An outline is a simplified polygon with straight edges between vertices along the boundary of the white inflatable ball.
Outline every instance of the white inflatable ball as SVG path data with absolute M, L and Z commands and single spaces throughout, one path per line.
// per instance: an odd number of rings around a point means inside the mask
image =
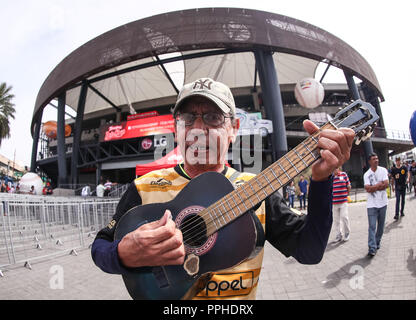
M 316 80 L 312 78 L 305 78 L 299 81 L 298 81 L 295 87 L 295 97 L 298 103 L 303 107 L 312 109 L 320 105 L 324 98 L 324 89 L 321 83 Z
M 38 195 L 42 195 L 43 186 L 43 182 L 41 178 L 36 174 L 31 172 L 29 172 L 22 176 L 22 177 L 20 181 L 19 180 L 20 188 L 20 192 L 23 193 L 29 193 L 31 189 L 31 186 L 34 186 L 35 191 L 37 196 Z

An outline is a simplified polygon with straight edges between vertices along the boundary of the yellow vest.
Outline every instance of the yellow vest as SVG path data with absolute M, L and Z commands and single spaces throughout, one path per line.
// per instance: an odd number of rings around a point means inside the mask
M 213 273 L 206 285 L 193 299 L 248 299 L 252 300 L 256 298 L 256 291 L 262 264 L 264 249 L 260 249 L 262 250 L 254 257 L 234 267 Z M 142 204 L 159 203 L 170 201 L 191 181 L 179 174 L 172 168 L 153 171 L 134 180 L 138 192 L 142 200 Z M 233 184 L 236 188 L 256 175 L 249 173 L 239 173 L 236 178 L 233 176 Z M 263 202 L 259 208 L 255 212 L 265 231 L 265 208 Z M 225 175 L 229 180 L 236 171 L 233 168 L 228 168 Z

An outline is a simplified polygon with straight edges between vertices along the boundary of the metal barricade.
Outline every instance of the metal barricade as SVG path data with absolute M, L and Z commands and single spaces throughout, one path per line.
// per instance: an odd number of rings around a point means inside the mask
M 30 266 L 31 261 L 49 258 L 57 255 L 68 254 L 82 248 L 88 248 L 92 243 L 98 231 L 108 224 L 115 212 L 119 199 L 115 198 L 107 199 L 91 197 L 87 198 L 77 197 L 60 197 L 6 194 L 0 194 L 0 271 L 6 267 L 20 264 Z

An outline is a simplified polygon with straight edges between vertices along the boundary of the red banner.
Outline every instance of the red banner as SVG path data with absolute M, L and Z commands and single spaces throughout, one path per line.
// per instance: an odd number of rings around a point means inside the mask
M 174 133 L 174 121 L 173 117 L 170 113 L 169 115 L 164 115 L 148 118 L 131 120 L 119 123 L 101 126 L 100 142 L 108 141 L 126 139 L 169 133 Z
M 151 171 L 160 169 L 173 167 L 177 165 L 179 163 L 183 162 L 183 159 L 178 147 L 176 147 L 176 148 L 166 155 L 166 156 L 152 162 L 140 165 L 136 165 L 136 176 L 140 176 L 145 174 Z

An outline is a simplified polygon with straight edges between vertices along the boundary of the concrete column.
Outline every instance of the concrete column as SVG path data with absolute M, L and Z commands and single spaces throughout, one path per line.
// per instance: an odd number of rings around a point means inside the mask
M 58 142 L 57 146 L 58 154 L 58 187 L 68 183 L 67 172 L 66 160 L 65 131 L 65 113 L 66 91 L 58 97 L 58 106 L 57 129 L 57 138 Z
M 357 86 L 354 81 L 352 74 L 347 71 L 343 71 L 346 78 L 348 86 L 353 95 L 354 100 L 361 99 Z M 373 146 L 371 141 L 371 137 L 365 141 L 364 140 L 361 144 L 364 150 L 365 154 L 367 168 L 369 167 L 368 163 L 368 159 L 369 155 L 373 152 Z
M 78 171 L 77 167 L 79 158 L 79 148 L 81 139 L 82 127 L 83 118 L 85 107 L 86 98 L 88 89 L 88 84 L 84 83 L 81 88 L 77 109 L 77 113 L 74 131 L 73 143 L 73 147 L 71 161 L 71 183 L 75 185 L 78 184 L 79 178 Z
M 272 120 L 273 124 L 272 143 L 273 157 L 273 161 L 275 161 L 287 153 L 287 139 L 286 135 L 284 114 L 280 88 L 272 55 L 272 52 L 268 52 L 261 50 L 256 50 L 254 54 L 261 84 L 264 105 L 268 119 Z
M 30 172 L 36 172 L 37 163 L 36 161 L 38 150 L 38 146 L 40 131 L 42 115 L 43 111 L 36 120 L 34 128 L 33 140 L 32 149 L 31 163 L 30 168 Z

